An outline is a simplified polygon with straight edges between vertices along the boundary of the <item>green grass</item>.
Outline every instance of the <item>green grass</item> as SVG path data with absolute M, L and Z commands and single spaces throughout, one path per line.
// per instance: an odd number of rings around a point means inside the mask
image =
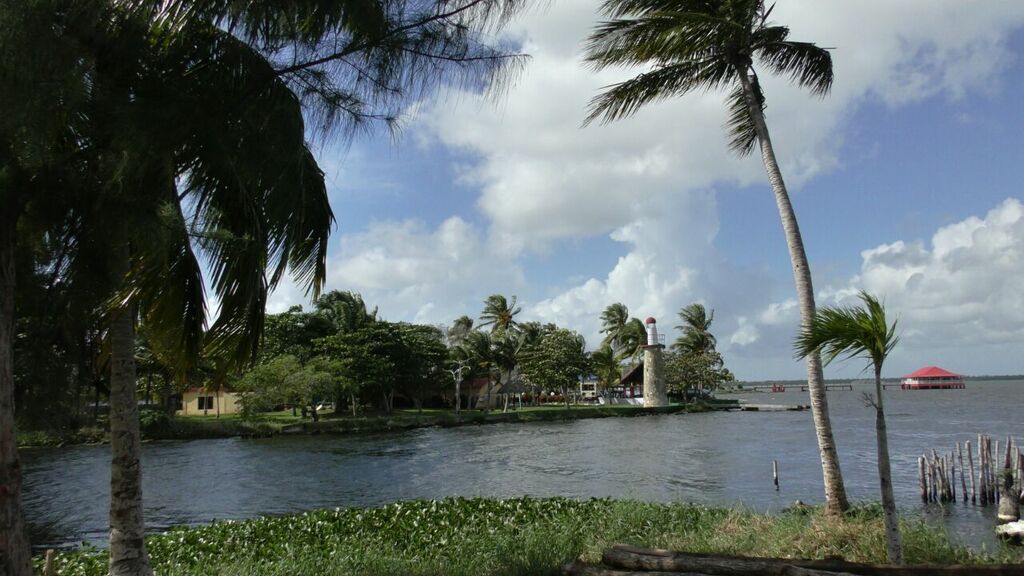
M 182 528 L 148 538 L 149 553 L 158 574 L 191 576 L 199 574 L 309 576 L 354 574 L 465 575 L 558 575 L 563 564 L 579 556 L 594 562 L 608 545 L 620 543 L 703 552 L 809 558 L 842 557 L 851 561 L 884 562 L 884 534 L 880 510 L 877 506 L 861 507 L 840 520 L 827 518 L 819 508 L 772 515 L 680 504 L 657 504 L 600 499 L 581 501 L 562 499 L 454 499 L 402 502 L 380 508 L 328 510 L 233 523 L 223 522 L 200 528 Z M 1024 550 L 1007 547 L 977 553 L 953 544 L 942 530 L 913 519 L 902 522 L 906 557 L 910 563 L 975 563 L 1024 561 Z M 104 551 L 85 550 L 57 555 L 58 574 L 65 576 L 99 576 L 106 573 L 106 556 Z

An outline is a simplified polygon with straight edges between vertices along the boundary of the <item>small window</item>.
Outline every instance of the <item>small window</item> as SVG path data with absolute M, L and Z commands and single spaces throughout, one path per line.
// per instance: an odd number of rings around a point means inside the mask
M 212 396 L 199 396 L 197 400 L 198 400 L 198 410 L 207 410 L 214 409 L 213 398 Z

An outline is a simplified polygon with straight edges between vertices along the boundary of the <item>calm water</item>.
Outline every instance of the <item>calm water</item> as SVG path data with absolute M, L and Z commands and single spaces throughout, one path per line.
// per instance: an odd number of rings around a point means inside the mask
M 798 499 L 810 503 L 823 502 L 821 474 L 810 411 L 802 412 L 743 412 L 600 419 L 572 422 L 474 426 L 355 437 L 332 436 L 210 440 L 152 443 L 143 447 L 145 517 L 150 529 L 329 507 L 378 505 L 402 499 L 446 497 L 450 495 L 612 497 L 746 506 L 758 510 L 776 510 Z M 930 448 L 949 450 L 955 441 L 974 438 L 978 432 L 1024 439 L 1024 381 L 971 382 L 965 391 L 886 391 L 886 400 L 896 495 L 902 509 L 947 525 L 961 542 L 991 546 L 995 507 L 921 505 L 917 496 L 916 457 Z M 109 501 L 109 447 L 99 446 L 25 451 L 25 508 L 36 546 L 68 545 L 84 541 L 104 545 Z M 833 423 L 850 498 L 877 501 L 873 410 L 864 406 L 858 390 L 829 392 Z M 760 403 L 808 403 L 806 392 L 739 396 Z M 771 460 L 779 460 L 781 491 L 772 490 Z

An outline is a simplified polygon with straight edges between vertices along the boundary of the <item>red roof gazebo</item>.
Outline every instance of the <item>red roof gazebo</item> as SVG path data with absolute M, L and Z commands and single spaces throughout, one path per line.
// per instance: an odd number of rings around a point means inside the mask
M 928 366 L 902 377 L 902 383 L 901 388 L 914 390 L 919 389 L 962 389 L 966 387 L 962 375 L 950 372 L 942 368 L 935 366 Z

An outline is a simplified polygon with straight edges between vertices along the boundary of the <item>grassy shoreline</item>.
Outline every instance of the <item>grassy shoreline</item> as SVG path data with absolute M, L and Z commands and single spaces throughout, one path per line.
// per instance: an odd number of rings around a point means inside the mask
M 487 412 L 466 409 L 457 418 L 453 410 L 397 410 L 390 415 L 366 415 L 354 417 L 327 413 L 317 423 L 287 413 L 276 413 L 245 420 L 237 415 L 211 416 L 181 416 L 142 423 L 143 440 L 179 440 L 242 437 L 265 437 L 294 434 L 353 434 L 374 433 L 432 427 L 453 427 L 469 425 L 555 421 L 616 417 L 630 417 L 687 412 L 702 412 L 733 404 L 726 402 L 678 404 L 657 408 L 646 408 L 639 406 L 619 406 L 581 405 L 567 409 L 562 406 L 528 407 L 504 413 L 499 410 Z M 53 447 L 81 444 L 105 443 L 108 439 L 106 432 L 99 428 L 92 427 L 66 432 L 32 431 L 18 432 L 18 448 Z
M 519 498 L 510 500 L 449 498 L 445 500 L 400 502 L 378 508 L 345 508 L 178 529 L 146 539 L 156 573 L 187 576 L 203 574 L 316 576 L 349 574 L 470 575 L 505 576 L 559 574 L 564 563 L 580 556 L 595 561 L 606 546 L 619 543 L 703 552 L 803 558 L 841 557 L 851 561 L 882 562 L 886 556 L 880 507 L 859 507 L 841 519 L 829 519 L 820 508 L 807 508 L 769 515 L 738 509 L 714 508 L 685 504 L 659 504 L 603 499 L 584 500 Z M 976 552 L 953 543 L 943 529 L 912 518 L 903 521 L 905 552 L 909 563 L 979 563 L 1024 561 L 1024 549 L 1007 547 Z M 58 553 L 56 565 L 61 576 L 98 576 L 106 573 L 106 552 L 90 549 Z

